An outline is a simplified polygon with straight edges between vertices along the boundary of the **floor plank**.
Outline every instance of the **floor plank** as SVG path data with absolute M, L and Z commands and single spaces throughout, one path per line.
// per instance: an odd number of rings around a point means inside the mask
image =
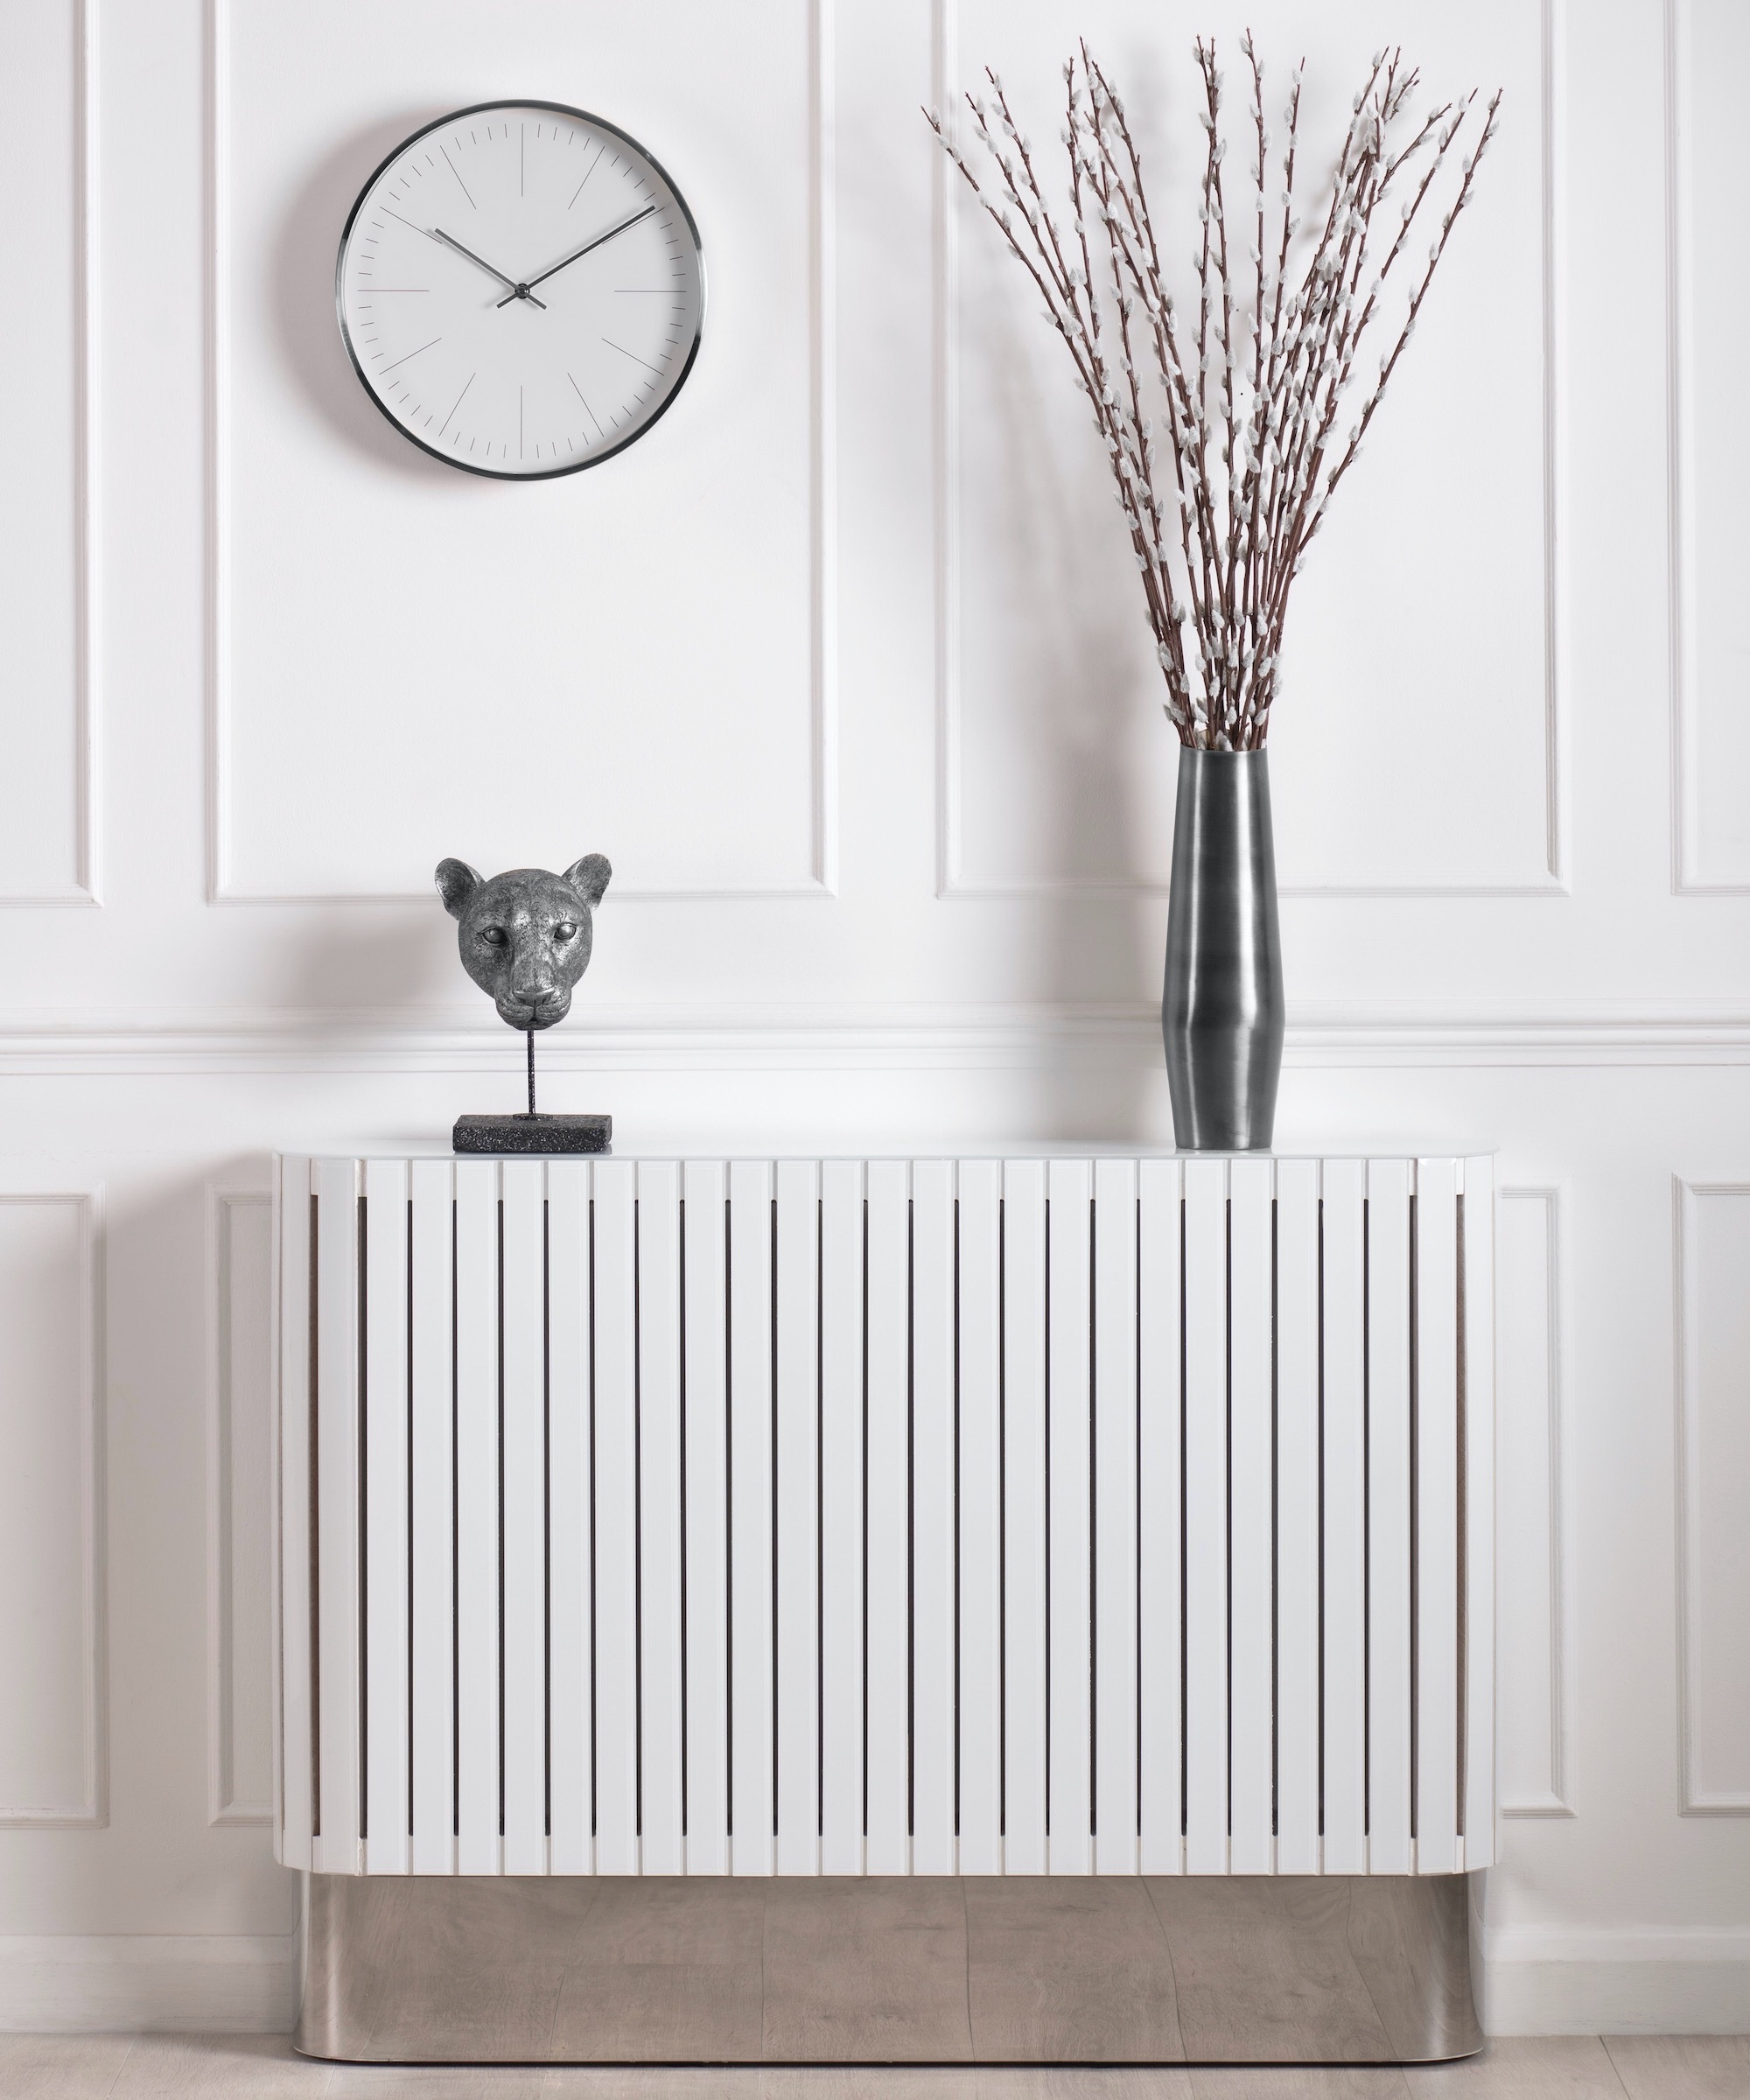
M 127 2034 L 81 2035 L 18 2034 L 0 2033 L 0 2093 L 8 2100 L 108 2100 L 136 2038 Z
M 953 1878 L 874 1878 L 848 1888 L 802 1879 L 777 1878 L 767 1885 L 765 1942 L 764 2054 L 774 2061 L 952 2063 L 970 2060 L 973 2051 L 966 1990 L 967 1927 L 962 1882 Z
M 1750 2094 L 1750 2035 L 1672 2037 L 1635 2036 L 1606 2038 L 1605 2045 L 1630 2100 L 1745 2100 Z
M 138 2036 L 110 2090 L 109 2100 L 315 2100 L 325 2093 L 331 2068 L 296 2056 L 287 2037 L 238 2034 L 153 2034 Z
M 1410 2090 L 1402 2071 L 1391 2067 L 1326 2065 L 1267 2067 L 1240 2066 L 1193 2067 L 1191 2073 L 1193 2100 L 1407 2100 Z
M 1415 2100 L 1624 2100 L 1624 2089 L 1602 2041 L 1594 2036 L 1504 2039 L 1490 2042 L 1480 2054 L 1453 2064 L 1418 2067 L 1407 2074 Z

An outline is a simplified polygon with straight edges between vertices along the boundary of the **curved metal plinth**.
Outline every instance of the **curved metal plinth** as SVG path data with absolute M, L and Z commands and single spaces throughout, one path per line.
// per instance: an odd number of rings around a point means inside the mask
M 1393 2062 L 1453 2059 L 1483 2046 L 1472 1997 L 1466 1877 L 724 1879 L 368 1878 L 306 1876 L 305 1984 L 295 2046 L 309 2056 L 365 2062 Z

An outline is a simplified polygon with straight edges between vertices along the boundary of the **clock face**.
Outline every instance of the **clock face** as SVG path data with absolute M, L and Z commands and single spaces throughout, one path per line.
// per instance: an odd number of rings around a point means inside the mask
M 456 113 L 412 136 L 383 163 L 362 191 L 343 233 L 336 277 L 340 330 L 362 383 L 386 416 L 421 449 L 467 471 L 514 480 L 549 478 L 596 464 L 632 443 L 663 413 L 688 375 L 698 348 L 705 295 L 702 251 L 689 209 L 659 164 L 626 134 L 579 109 L 534 102 L 490 103 Z

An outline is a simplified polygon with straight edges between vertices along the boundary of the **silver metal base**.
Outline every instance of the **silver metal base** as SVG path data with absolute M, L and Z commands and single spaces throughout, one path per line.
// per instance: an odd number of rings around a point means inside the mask
M 305 1984 L 295 2047 L 317 2058 L 389 2062 L 1396 2062 L 1454 2059 L 1483 2046 L 1472 1997 L 1466 1877 L 726 1879 L 357 1878 L 312 1874 L 306 1879 Z

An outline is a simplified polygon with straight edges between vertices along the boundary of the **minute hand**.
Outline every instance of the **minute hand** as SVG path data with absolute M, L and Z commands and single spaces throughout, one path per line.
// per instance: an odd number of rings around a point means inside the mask
M 528 288 L 532 288 L 652 214 L 658 206 L 652 204 L 596 237 L 540 274 L 528 280 Z M 508 298 L 497 303 L 500 306 L 511 303 Z

